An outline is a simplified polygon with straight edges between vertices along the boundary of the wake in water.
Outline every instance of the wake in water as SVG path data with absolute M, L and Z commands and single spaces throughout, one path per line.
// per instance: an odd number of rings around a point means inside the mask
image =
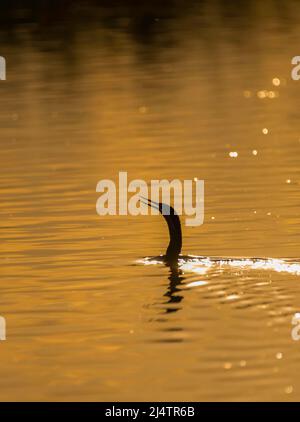
M 215 257 L 206 257 L 189 255 L 185 256 L 181 255 L 178 258 L 178 268 L 184 271 L 200 274 L 204 274 L 211 270 L 218 268 L 224 269 L 234 268 L 240 270 L 265 270 L 274 271 L 279 273 L 283 272 L 295 275 L 300 275 L 300 263 L 290 260 L 292 259 L 254 258 L 237 258 Z M 137 262 L 147 265 L 165 264 L 165 256 L 161 255 L 156 257 L 145 257 Z
M 296 275 L 300 275 L 300 262 L 293 261 L 289 259 L 257 258 L 237 258 L 215 257 L 208 257 L 188 255 L 186 256 L 180 255 L 182 244 L 182 235 L 180 219 L 175 210 L 170 206 L 162 203 L 158 203 L 146 198 L 141 197 L 141 202 L 146 205 L 155 208 L 161 213 L 168 225 L 170 241 L 165 254 L 157 257 L 147 257 L 138 262 L 148 265 L 162 263 L 169 266 L 173 270 L 179 269 L 183 271 L 188 271 L 199 274 L 206 274 L 210 269 L 223 268 L 235 268 L 239 270 L 266 270 L 278 272 L 283 272 Z

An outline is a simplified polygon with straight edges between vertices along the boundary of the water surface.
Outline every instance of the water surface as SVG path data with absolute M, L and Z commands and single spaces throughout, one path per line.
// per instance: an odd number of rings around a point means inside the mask
M 208 271 L 185 268 L 179 274 L 162 265 L 144 265 L 143 257 L 162 254 L 167 244 L 167 228 L 161 216 L 122 216 L 100 217 L 96 214 L 96 183 L 103 178 L 116 179 L 119 171 L 127 171 L 130 179 L 205 179 L 205 224 L 200 227 L 183 227 L 183 253 L 205 256 L 288 258 L 294 262 L 300 259 L 299 217 L 300 83 L 290 80 L 291 58 L 299 53 L 300 37 L 298 29 L 300 6 L 297 2 L 254 1 L 251 6 L 230 10 L 225 2 L 202 2 L 197 6 L 184 6 L 179 2 L 169 2 L 159 10 L 127 8 L 84 10 L 76 15 L 78 20 L 53 23 L 22 21 L 1 33 L 0 52 L 8 60 L 7 81 L 0 84 L 1 186 L 1 263 L 0 312 L 7 320 L 7 341 L 0 343 L 0 400 L 300 400 L 300 343 L 291 338 L 293 314 L 300 311 L 300 277 L 298 273 L 240 266 L 214 266 Z

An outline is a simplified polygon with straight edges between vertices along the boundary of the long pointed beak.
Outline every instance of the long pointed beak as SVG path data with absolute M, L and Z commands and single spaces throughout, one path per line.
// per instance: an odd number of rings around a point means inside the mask
M 158 203 L 142 196 L 140 196 L 140 202 L 151 207 L 156 209 L 159 210 L 159 203 Z

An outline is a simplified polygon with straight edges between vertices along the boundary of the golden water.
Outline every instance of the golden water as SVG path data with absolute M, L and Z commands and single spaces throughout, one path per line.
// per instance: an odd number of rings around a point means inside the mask
M 249 9 L 224 10 L 219 2 L 208 2 L 181 12 L 165 11 L 141 33 L 121 12 L 112 20 L 91 21 L 43 34 L 26 25 L 18 25 L 5 41 L 2 36 L 0 54 L 7 58 L 7 82 L 0 81 L 1 254 L 0 314 L 7 320 L 7 340 L 0 343 L 0 400 L 300 400 L 300 343 L 291 338 L 292 316 L 300 310 L 300 275 L 270 268 L 255 268 L 239 266 L 215 266 L 208 271 L 195 271 L 191 267 L 176 275 L 163 265 L 144 265 L 140 259 L 164 252 L 167 242 L 167 229 L 161 216 L 123 216 L 99 217 L 96 213 L 96 184 L 101 178 L 117 179 L 118 171 L 127 171 L 129 179 L 205 179 L 205 224 L 200 227 L 183 227 L 184 245 L 182 253 L 209 256 L 290 258 L 300 261 L 300 173 L 299 169 L 300 135 L 300 82 L 290 80 L 291 58 L 299 54 L 300 38 L 299 31 L 300 5 L 293 1 L 282 3 L 256 1 Z

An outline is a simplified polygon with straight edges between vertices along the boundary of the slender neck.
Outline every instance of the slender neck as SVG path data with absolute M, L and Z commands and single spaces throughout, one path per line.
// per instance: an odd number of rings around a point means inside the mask
M 181 226 L 180 221 L 178 215 L 174 215 L 164 216 L 167 222 L 169 230 L 170 241 L 166 252 L 166 260 L 169 262 L 173 262 L 177 261 L 182 247 L 182 237 Z

